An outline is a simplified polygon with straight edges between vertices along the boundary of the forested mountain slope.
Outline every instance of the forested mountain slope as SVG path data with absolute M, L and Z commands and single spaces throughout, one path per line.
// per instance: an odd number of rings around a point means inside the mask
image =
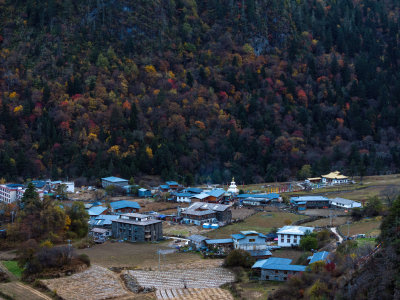
M 67 176 L 95 178 L 110 174 L 126 177 L 139 174 L 155 174 L 170 179 L 184 180 L 188 184 L 207 181 L 226 182 L 233 175 L 245 183 L 287 179 L 295 176 L 303 165 L 310 164 L 315 175 L 337 169 L 349 174 L 376 174 L 400 171 L 400 138 L 399 2 L 394 0 L 379 1 L 229 0 L 117 0 L 35 0 L 21 1 L 1 0 L 0 5 L 0 176 L 10 180 L 26 177 L 50 176 L 54 178 Z

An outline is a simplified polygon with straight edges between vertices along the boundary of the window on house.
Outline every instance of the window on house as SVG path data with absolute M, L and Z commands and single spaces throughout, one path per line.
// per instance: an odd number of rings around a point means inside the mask
M 249 242 L 255 242 L 255 239 L 249 239 Z
M 278 274 L 278 270 L 275 270 L 275 273 Z

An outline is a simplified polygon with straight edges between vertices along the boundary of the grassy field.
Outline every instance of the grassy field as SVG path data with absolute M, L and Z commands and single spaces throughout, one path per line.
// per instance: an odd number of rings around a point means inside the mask
M 17 261 L 2 261 L 3 265 L 13 274 L 19 279 L 21 278 L 22 273 L 22 269 L 18 266 Z
M 353 223 L 349 225 L 349 232 L 350 236 L 358 234 L 365 234 L 367 237 L 372 236 L 372 237 L 377 236 L 380 234 L 380 228 L 381 220 L 380 216 L 375 218 L 363 219 L 363 220 L 356 222 Z M 348 226 L 347 225 L 343 225 L 339 227 L 342 233 L 342 234 L 347 235 L 348 230 Z
M 376 244 L 376 239 L 374 238 L 360 238 L 356 240 L 359 247 L 362 246 L 367 245 L 371 245 L 369 246 L 374 247 Z
M 121 267 L 155 269 L 158 265 L 158 256 L 157 251 L 159 250 L 173 249 L 167 245 L 170 242 L 154 243 L 116 243 L 106 242 L 106 243 L 93 246 L 93 247 L 85 249 L 77 250 L 78 254 L 87 254 L 90 258 L 92 264 L 96 264 L 105 267 Z M 170 253 L 172 254 L 161 255 L 161 264 L 195 263 L 203 259 L 198 254 L 190 253 Z
M 330 218 L 324 218 L 315 221 L 302 224 L 300 225 L 304 226 L 319 227 L 323 227 L 331 225 L 331 221 Z M 347 217 L 335 217 L 333 218 L 332 219 L 332 225 L 336 227 L 345 224 L 349 218 Z
M 211 238 L 229 238 L 231 234 L 238 233 L 240 231 L 253 230 L 257 231 L 261 233 L 266 233 L 270 231 L 274 227 L 278 228 L 304 218 L 307 218 L 302 215 L 298 215 L 290 213 L 275 211 L 271 212 L 260 212 L 246 219 L 242 222 L 235 223 L 209 232 L 204 234 Z

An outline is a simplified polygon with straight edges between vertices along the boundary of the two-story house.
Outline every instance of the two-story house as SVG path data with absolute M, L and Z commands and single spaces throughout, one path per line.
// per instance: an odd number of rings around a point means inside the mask
M 264 235 L 255 231 L 242 231 L 238 234 L 235 234 L 231 235 L 233 240 L 233 244 L 235 249 L 250 250 L 263 250 L 267 249 L 267 237 Z
M 301 238 L 308 233 L 311 233 L 314 229 L 313 227 L 295 226 L 284 226 L 277 231 L 278 239 L 278 246 L 285 247 L 298 246 L 300 243 Z

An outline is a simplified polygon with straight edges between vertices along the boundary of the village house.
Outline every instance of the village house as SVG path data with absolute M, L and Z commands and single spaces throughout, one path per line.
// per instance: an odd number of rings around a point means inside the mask
M 269 194 L 240 194 L 236 196 L 237 200 L 238 198 L 240 203 L 241 204 L 245 206 L 265 206 L 270 203 L 274 201 L 279 201 L 280 197 L 280 195 L 275 193 L 271 193 Z
M 120 178 L 111 176 L 111 177 L 102 178 L 102 187 L 105 188 L 110 185 L 115 186 L 123 187 L 129 184 L 129 181 L 125 179 Z
M 229 253 L 232 249 L 233 251 L 233 239 L 209 239 L 205 240 L 205 245 L 210 249 L 217 249 L 225 253 Z
M 222 189 L 213 189 L 215 190 L 207 191 L 203 192 L 200 194 L 193 195 L 192 199 L 195 200 L 202 201 L 200 202 L 214 203 L 218 203 L 222 202 L 226 192 Z
M 200 194 L 203 192 L 203 189 L 199 188 L 195 188 L 189 187 L 182 190 L 183 193 L 189 193 L 193 195 Z
M 291 204 L 299 210 L 311 209 L 320 208 L 329 208 L 330 204 L 330 199 L 327 198 L 323 196 L 301 196 L 297 197 L 291 197 L 290 202 Z
M 199 250 L 204 247 L 205 247 L 205 241 L 209 239 L 209 238 L 206 237 L 201 235 L 192 235 L 188 237 L 189 243 L 188 241 L 188 245 L 194 249 L 195 250 Z
M 92 206 L 87 210 L 90 220 L 95 220 L 98 216 L 103 215 L 107 215 L 108 211 L 107 207 L 101 206 Z
M 157 241 L 163 239 L 162 222 L 159 220 L 149 219 L 147 215 L 141 215 L 146 217 L 136 216 L 126 217 L 126 215 L 118 219 L 112 221 L 112 235 L 114 238 L 121 239 L 132 242 Z
M 263 250 L 267 249 L 266 236 L 262 234 L 255 231 L 242 231 L 238 234 L 232 234 L 233 244 L 235 249 L 250 250 Z
M 112 221 L 113 220 L 117 219 L 120 217 L 117 215 L 99 215 L 89 221 L 89 223 L 90 226 L 96 228 L 100 228 L 111 229 Z
M 289 277 L 294 275 L 300 272 L 304 272 L 307 267 L 300 265 L 291 265 L 292 259 L 271 257 L 267 259 L 257 261 L 251 268 L 260 276 L 260 280 L 286 281 Z
M 139 212 L 140 206 L 137 202 L 126 200 L 121 200 L 119 201 L 111 202 L 110 204 L 111 208 L 111 212 L 116 214 L 131 213 Z
M 200 225 L 204 223 L 209 223 L 220 222 L 226 224 L 230 223 L 232 217 L 231 206 L 227 205 L 197 202 L 195 202 L 187 208 L 181 210 L 182 217 L 184 223 L 189 223 L 193 224 Z
M 111 236 L 111 229 L 101 228 L 94 227 L 96 228 L 92 228 L 89 232 L 90 237 L 91 236 L 96 240 L 104 241 Z
M 361 203 L 354 201 L 342 198 L 335 198 L 330 200 L 331 207 L 343 209 L 349 209 L 359 207 L 359 208 L 362 207 Z
M 147 189 L 143 188 L 139 188 L 141 189 L 138 189 L 138 197 L 142 197 L 146 198 L 147 197 L 151 197 L 152 195 L 151 191 Z
M 174 193 L 173 196 L 176 202 L 191 203 L 191 199 L 193 196 L 193 194 L 185 192 L 181 192 L 179 193 Z
M 334 185 L 335 184 L 344 184 L 349 182 L 349 180 L 347 176 L 341 175 L 339 171 L 335 171 L 325 175 L 320 176 L 322 177 L 321 182 L 324 184 Z
M 309 263 L 310 264 L 321 261 L 327 263 L 329 262 L 329 260 L 328 258 L 330 254 L 331 253 L 326 251 L 323 251 L 315 253 L 313 255 L 308 257 Z
M 311 233 L 314 229 L 313 227 L 293 226 L 284 226 L 277 231 L 278 239 L 278 246 L 283 247 L 299 246 L 301 238 L 308 233 Z

